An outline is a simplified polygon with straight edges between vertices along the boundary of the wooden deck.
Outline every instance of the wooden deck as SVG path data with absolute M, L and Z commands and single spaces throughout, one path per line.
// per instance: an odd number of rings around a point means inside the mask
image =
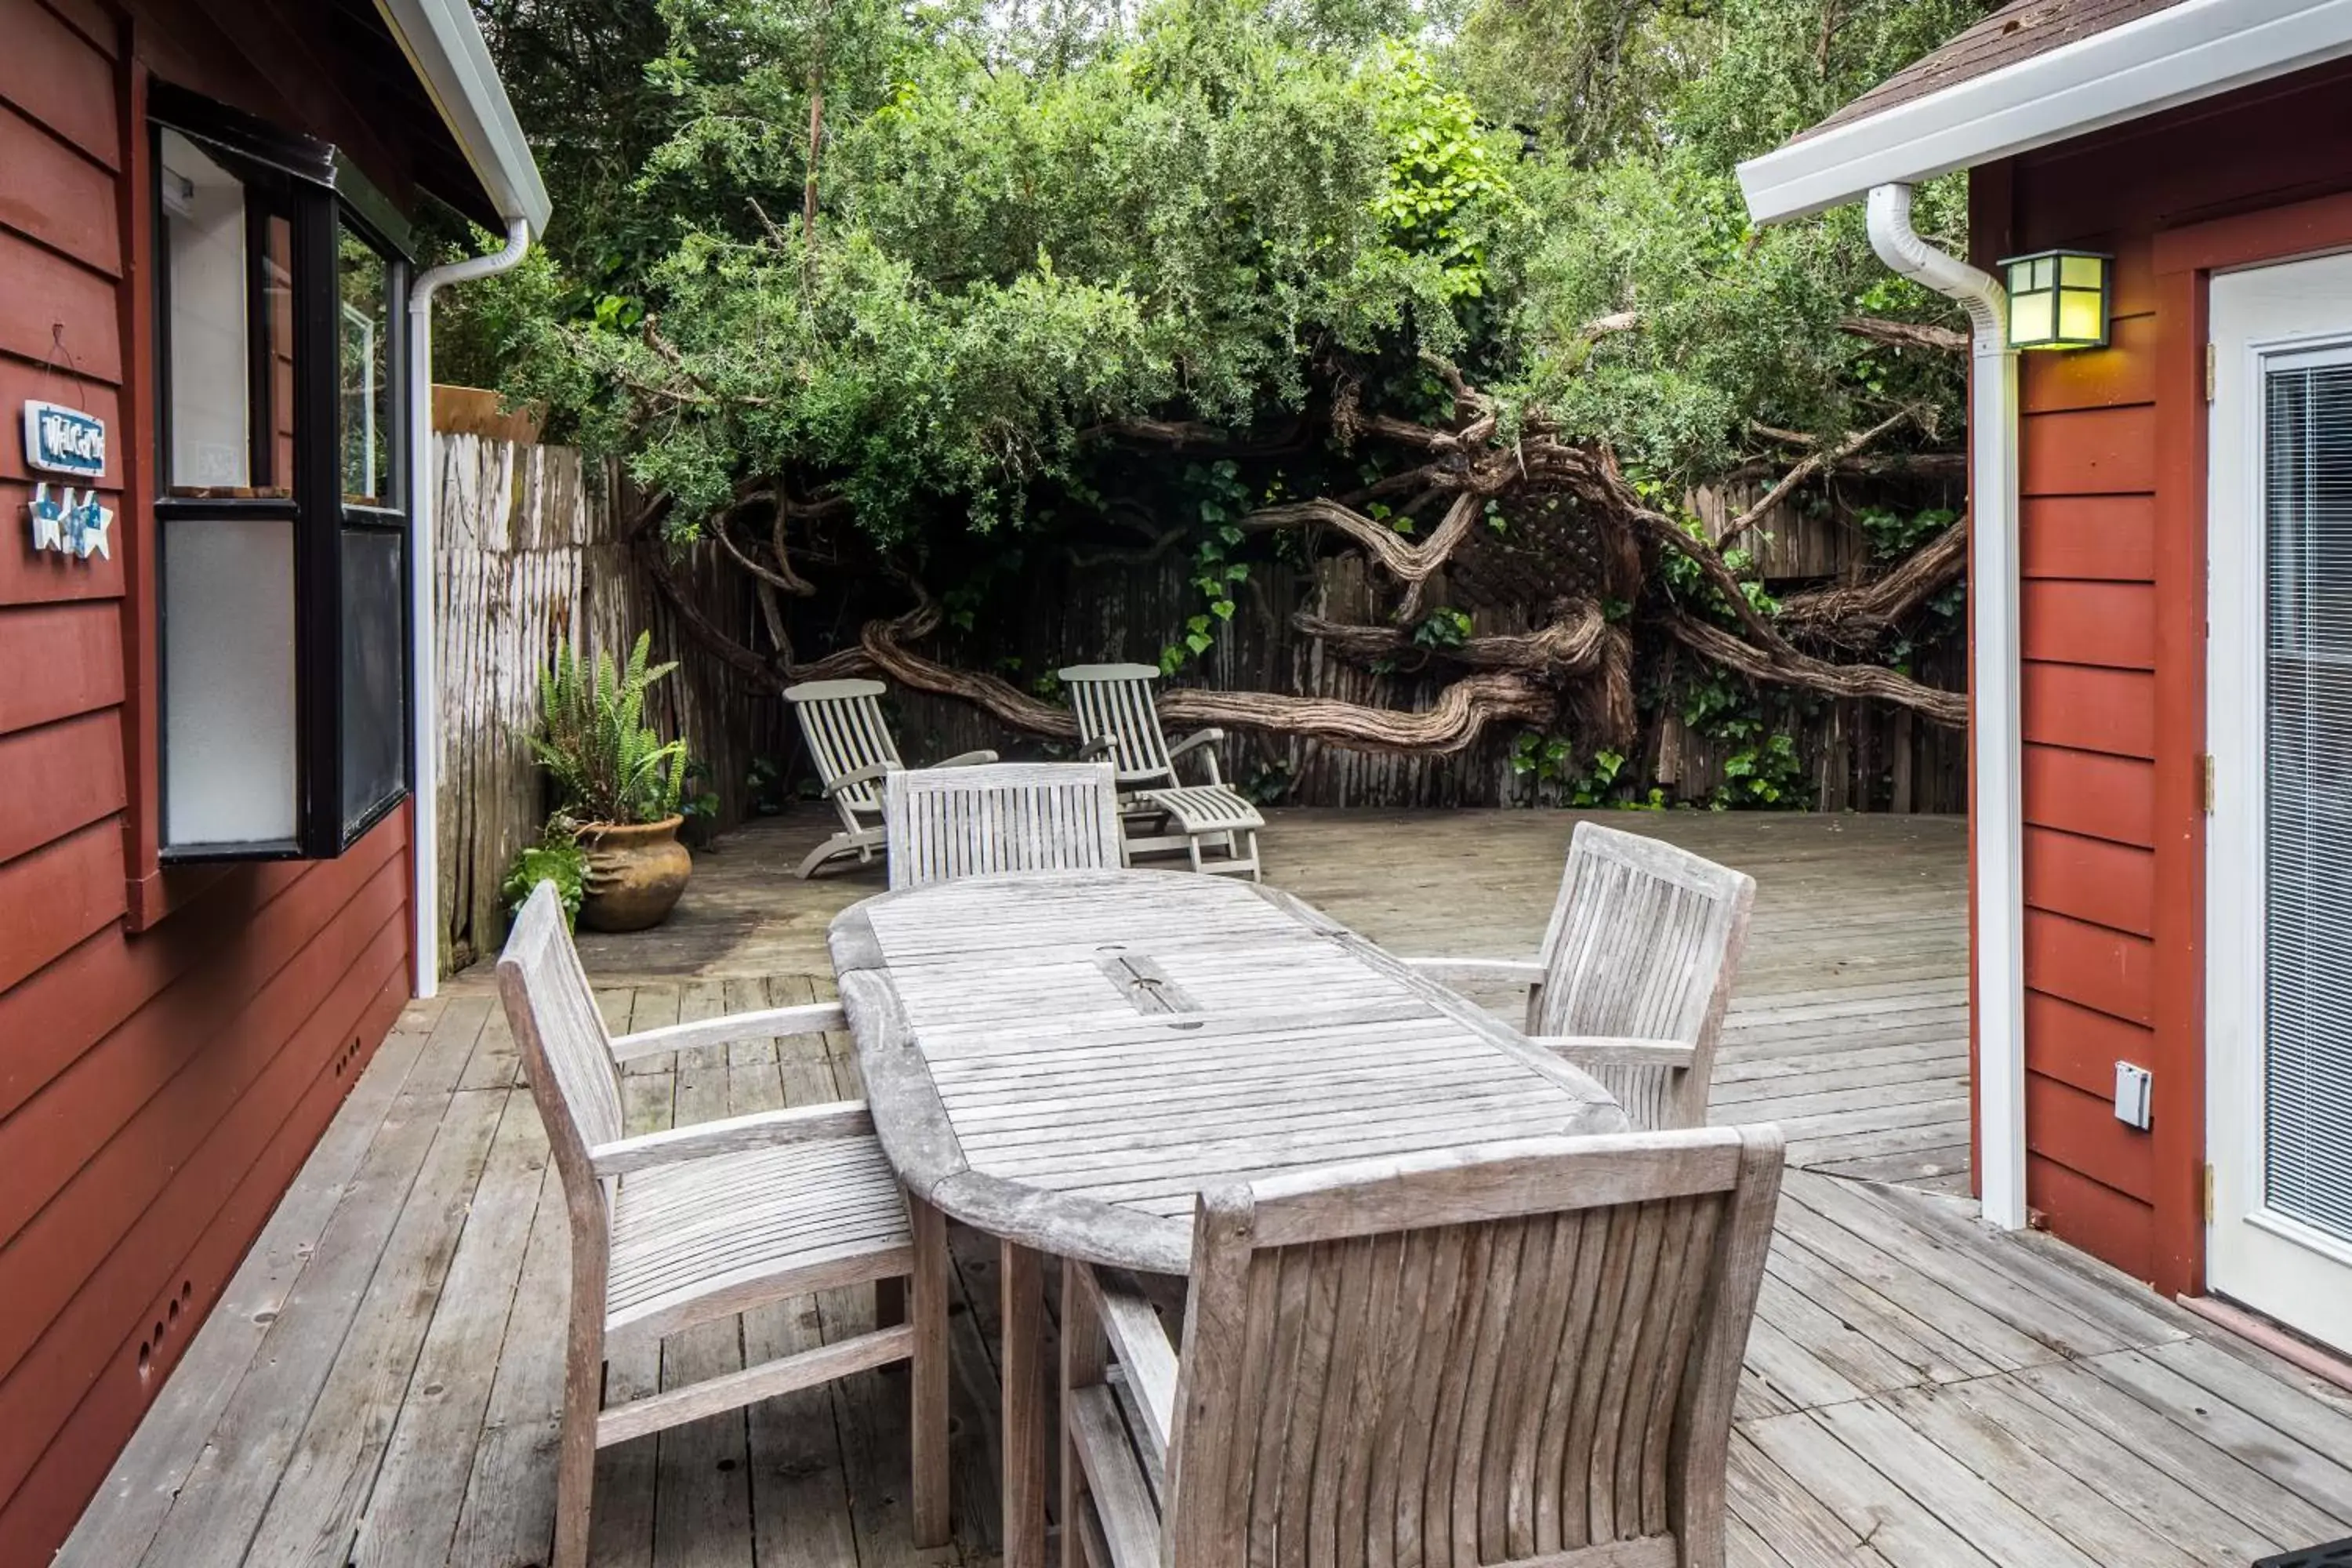
M 1759 1568 L 1862 1563 L 1888 1568 L 2238 1568 L 2271 1552 L 2352 1533 L 2352 1399 L 2242 1343 L 2048 1238 L 1981 1230 L 1964 1199 L 1966 1141 L 1963 828 L 1947 819 L 1612 816 L 1755 872 L 1759 915 L 1715 1100 L 1725 1120 L 1779 1120 L 1796 1155 L 1748 1363 L 1732 1465 L 1733 1562 Z M 86 1565 L 538 1563 L 549 1547 L 565 1254 L 562 1206 L 539 1122 L 485 980 L 472 974 L 409 1013 L 374 1059 L 59 1560 Z M 993 1249 L 966 1236 L 957 1246 L 956 1545 L 918 1552 L 906 1529 L 903 1374 L 877 1373 L 612 1449 L 599 1461 L 596 1563 L 835 1568 L 991 1563 L 995 1558 Z M 1573 819 L 1564 814 L 1276 813 L 1265 846 L 1271 878 L 1397 951 L 1515 953 L 1533 949 Z M 589 940 L 585 952 L 614 1026 L 633 1028 L 823 994 L 824 923 L 844 902 L 880 888 L 877 870 L 802 885 L 787 874 L 817 827 L 810 814 L 738 837 L 701 863 L 686 905 L 660 933 Z M 633 1131 L 858 1092 L 846 1039 L 804 1037 L 660 1064 L 626 1080 Z M 865 1326 L 871 1303 L 836 1295 L 680 1335 L 609 1373 L 635 1388 L 698 1377 Z

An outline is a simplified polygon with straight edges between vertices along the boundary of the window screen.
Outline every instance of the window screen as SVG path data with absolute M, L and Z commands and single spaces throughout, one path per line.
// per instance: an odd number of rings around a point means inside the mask
M 2265 835 L 2266 945 L 2265 1198 L 2268 1208 L 2352 1242 L 2352 992 L 2346 933 L 2352 929 L 2352 354 L 2336 361 L 2269 369 L 2265 375 L 2264 496 L 2267 568 Z
M 405 703 L 406 603 L 404 533 L 392 529 L 346 528 L 342 545 L 341 816 L 347 837 L 402 795 L 406 780 L 407 715 Z

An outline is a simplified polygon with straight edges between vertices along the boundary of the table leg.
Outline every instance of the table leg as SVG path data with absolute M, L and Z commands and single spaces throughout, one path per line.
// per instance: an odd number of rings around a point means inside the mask
M 1043 1381 L 1043 1281 L 1041 1255 L 1007 1240 L 1001 1243 L 1003 1568 L 1045 1568 L 1045 1432 L 1041 1391 Z
M 951 1542 L 949 1473 L 950 1356 L 947 1341 L 948 1269 L 945 1218 L 940 1212 L 910 1193 L 907 1198 L 914 1245 L 914 1268 L 910 1281 L 889 1281 L 912 1287 L 894 1293 L 899 1310 L 892 1321 L 903 1321 L 910 1296 L 917 1341 L 911 1361 L 911 1521 L 915 1544 L 926 1548 L 946 1546 Z M 889 1305 L 877 1292 L 877 1317 Z

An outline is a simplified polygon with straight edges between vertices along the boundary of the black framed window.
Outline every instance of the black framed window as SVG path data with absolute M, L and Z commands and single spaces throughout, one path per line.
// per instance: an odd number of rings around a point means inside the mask
M 396 214 L 332 150 L 159 83 L 152 92 L 159 478 L 155 505 L 161 605 L 163 852 L 171 860 L 335 856 L 397 805 L 408 792 L 409 567 L 405 458 L 405 230 Z
M 407 785 L 409 601 L 404 433 L 398 374 L 404 268 L 399 259 L 346 216 L 339 226 L 337 247 L 340 370 L 338 434 L 341 496 L 339 603 L 341 620 L 341 811 L 347 841 L 401 799 Z

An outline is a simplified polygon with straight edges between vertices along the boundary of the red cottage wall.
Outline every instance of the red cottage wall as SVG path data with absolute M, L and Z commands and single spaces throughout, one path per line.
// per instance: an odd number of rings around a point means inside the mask
M 369 145 L 313 72 L 289 68 L 320 12 L 236 3 L 225 31 L 180 4 L 133 17 L 94 0 L 0 0 L 0 1566 L 47 1563 L 408 994 L 408 821 L 401 811 L 338 861 L 174 873 L 155 865 L 152 523 L 140 497 L 152 405 L 143 86 L 147 69 L 348 146 Z M 80 563 L 31 552 L 23 510 L 29 489 L 15 421 L 27 396 L 80 405 L 110 422 L 107 503 L 118 510 L 113 558 Z
M 2065 245 L 2115 255 L 2112 346 L 2103 351 L 2023 356 L 2021 447 L 2028 1198 L 2054 1233 L 2169 1292 L 2201 1289 L 2204 1080 L 2201 983 L 2204 595 L 2203 278 L 2160 271 L 2161 238 L 2229 215 L 2260 211 L 2352 187 L 2352 121 L 2342 111 L 2352 68 L 2332 66 L 1977 170 L 1970 195 L 1977 260 Z M 2146 1064 L 2155 1074 L 2155 1131 L 2135 1132 L 2111 1112 L 2115 1062 Z

